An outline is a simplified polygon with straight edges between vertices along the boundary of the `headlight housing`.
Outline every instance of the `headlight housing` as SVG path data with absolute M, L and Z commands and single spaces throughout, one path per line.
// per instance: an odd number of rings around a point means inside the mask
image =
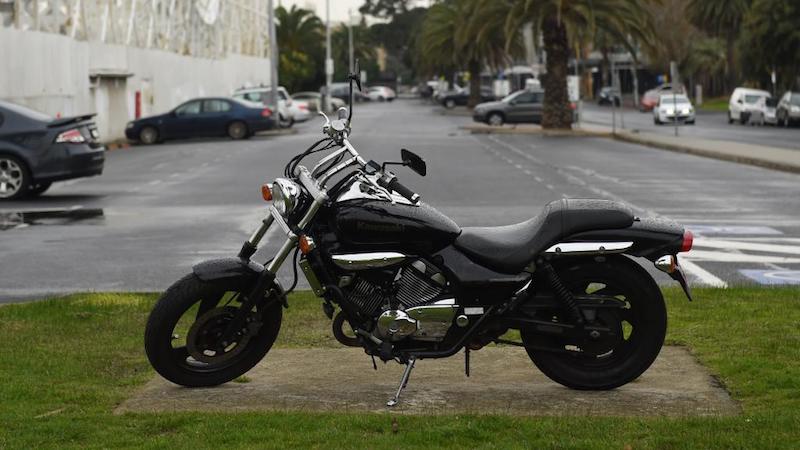
M 285 216 L 292 212 L 292 211 L 298 202 L 300 194 L 300 187 L 294 182 L 284 178 L 279 178 L 274 181 L 272 188 L 273 203 L 280 214 Z

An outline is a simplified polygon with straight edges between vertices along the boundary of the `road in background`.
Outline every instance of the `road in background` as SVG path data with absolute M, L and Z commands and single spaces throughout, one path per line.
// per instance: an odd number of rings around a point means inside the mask
M 695 125 L 679 125 L 679 135 L 687 139 L 693 138 L 739 142 L 771 147 L 800 150 L 800 127 L 788 128 L 772 126 L 762 126 L 742 125 L 737 122 L 728 125 L 727 112 L 709 112 L 697 111 Z M 633 108 L 616 109 L 616 125 L 620 128 L 624 120 L 625 129 L 643 131 L 674 135 L 674 125 L 669 124 L 659 125 L 654 124 L 652 112 L 643 113 Z M 611 106 L 599 106 L 593 103 L 584 103 L 582 120 L 588 123 L 611 126 L 613 120 Z
M 443 211 L 462 226 L 499 225 L 525 220 L 538 213 L 547 202 L 564 197 L 596 197 L 627 201 L 641 214 L 664 215 L 688 224 L 699 235 L 687 268 L 693 284 L 800 282 L 800 197 L 796 196 L 800 176 L 595 138 L 546 137 L 526 135 L 471 135 L 457 128 L 468 118 L 439 115 L 431 105 L 404 99 L 390 103 L 356 104 L 352 142 L 367 159 L 398 160 L 400 147 L 420 153 L 428 161 L 428 176 L 423 178 L 401 167 L 396 170 L 403 183 L 416 189 L 427 202 Z M 104 176 L 57 184 L 40 199 L 0 203 L 0 300 L 6 301 L 79 291 L 161 291 L 203 259 L 233 256 L 267 210 L 260 196 L 260 185 L 281 175 L 286 162 L 320 137 L 320 120 L 299 125 L 299 134 L 234 142 L 222 139 L 171 143 L 109 152 Z M 263 261 L 278 248 L 281 237 L 272 233 L 258 256 Z M 292 272 L 287 266 L 279 274 L 284 285 L 291 284 Z M 669 281 L 658 272 L 659 281 Z

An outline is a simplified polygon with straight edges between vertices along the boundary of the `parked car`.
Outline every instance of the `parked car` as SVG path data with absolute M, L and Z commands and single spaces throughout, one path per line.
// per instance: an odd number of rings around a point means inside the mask
M 667 122 L 672 122 L 676 121 L 685 123 L 691 125 L 695 124 L 696 117 L 694 108 L 687 96 L 683 94 L 664 94 L 659 97 L 659 101 L 653 109 L 653 120 L 656 125 L 660 125 Z
M 770 97 L 761 97 L 759 100 L 750 111 L 749 123 L 752 125 L 758 125 L 763 126 L 768 124 L 771 125 L 777 125 L 778 123 L 776 112 L 776 108 L 778 103 L 777 99 Z
M 292 99 L 287 90 L 283 86 L 278 86 L 278 116 L 281 128 L 288 128 L 292 126 L 296 120 L 293 114 L 292 103 Z M 261 104 L 268 107 L 272 107 L 270 100 L 271 87 L 262 87 L 244 88 L 240 89 L 234 92 L 233 97 L 237 99 Z
M 621 98 L 620 94 L 618 90 L 612 87 L 603 87 L 600 91 L 598 95 L 598 105 L 608 105 L 621 106 Z
M 347 104 L 349 104 L 350 98 L 350 83 L 331 83 L 331 98 L 337 98 L 343 101 Z M 365 95 L 354 87 L 353 94 L 354 101 L 359 102 L 368 100 L 367 96 Z
M 439 101 L 440 104 L 449 109 L 453 108 L 458 105 L 460 106 L 464 106 L 468 104 L 470 93 L 469 86 L 458 90 L 448 92 L 440 96 Z M 481 86 L 480 102 L 489 102 L 494 101 L 495 97 L 491 87 L 487 86 Z
M 776 114 L 777 124 L 787 127 L 793 124 L 800 123 L 800 92 L 795 92 L 787 91 L 781 98 L 776 108 Z
M 758 102 L 763 98 L 770 98 L 771 94 L 767 91 L 740 87 L 734 90 L 729 100 L 728 117 L 728 124 L 738 121 L 743 124 L 748 122 L 753 109 L 755 109 Z
M 316 113 L 321 110 L 322 97 L 321 93 L 310 91 L 304 91 L 292 94 L 291 95 L 293 100 L 307 101 L 309 112 Z M 333 110 L 338 110 L 339 107 L 346 106 L 346 103 L 342 100 L 335 97 L 331 97 L 331 102 Z
M 393 101 L 396 97 L 395 91 L 390 88 L 382 86 L 373 86 L 368 89 L 366 94 L 368 98 L 372 101 Z
M 476 105 L 473 114 L 474 121 L 486 123 L 490 125 L 498 126 L 504 123 L 522 123 L 526 122 L 541 123 L 544 95 L 544 91 L 540 90 L 521 90 L 510 94 L 501 100 L 483 103 Z
M 275 124 L 273 111 L 263 104 L 222 97 L 192 99 L 166 113 L 134 120 L 127 124 L 125 133 L 128 139 L 150 145 L 172 139 L 219 136 L 228 136 L 233 139 L 245 139 L 257 132 L 274 128 Z
M 642 96 L 640 100 L 640 112 L 647 112 L 652 111 L 657 104 L 661 95 L 671 93 L 673 92 L 673 87 L 671 83 L 666 83 L 647 91 Z M 680 94 L 686 94 L 685 88 L 681 83 L 675 87 L 675 93 Z
M 105 158 L 105 147 L 98 142 L 97 128 L 93 120 L 94 114 L 90 114 L 60 118 L 54 118 L 23 106 L 0 100 L 0 200 L 14 199 L 42 194 L 56 181 L 100 175 L 103 170 Z
M 293 97 L 289 107 L 294 122 L 305 122 L 311 118 L 311 114 L 308 102 L 303 100 L 296 100 Z

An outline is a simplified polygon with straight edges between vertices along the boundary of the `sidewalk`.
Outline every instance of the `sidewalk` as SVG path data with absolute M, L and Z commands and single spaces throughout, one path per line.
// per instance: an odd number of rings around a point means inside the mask
M 729 141 L 677 137 L 662 134 L 625 130 L 618 130 L 613 134 L 611 127 L 583 122 L 570 130 L 546 130 L 534 124 L 507 125 L 496 127 L 483 124 L 472 124 L 461 126 L 460 129 L 466 130 L 473 134 L 534 134 L 550 136 L 588 136 L 613 138 L 622 141 L 672 151 L 757 166 L 794 173 L 800 173 L 800 151 Z

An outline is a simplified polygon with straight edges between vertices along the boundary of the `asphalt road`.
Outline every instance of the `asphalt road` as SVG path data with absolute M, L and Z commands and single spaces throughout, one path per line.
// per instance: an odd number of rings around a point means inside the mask
M 727 114 L 723 112 L 708 112 L 698 111 L 695 125 L 679 125 L 678 135 L 688 139 L 695 138 L 717 140 L 726 140 L 772 147 L 800 150 L 800 128 L 796 127 L 790 128 L 771 126 L 760 126 L 742 125 L 738 123 L 728 124 Z M 623 108 L 620 115 L 620 109 L 616 109 L 616 126 L 628 129 L 673 135 L 675 131 L 674 125 L 654 125 L 652 112 L 643 113 L 633 108 Z M 593 103 L 583 103 L 583 120 L 590 123 L 612 126 L 612 107 L 600 107 Z
M 469 118 L 439 115 L 433 107 L 409 100 L 390 103 L 356 105 L 352 142 L 364 156 L 378 160 L 396 160 L 402 147 L 421 153 L 428 163 L 428 177 L 423 178 L 403 168 L 397 171 L 402 181 L 463 226 L 506 224 L 531 218 L 546 202 L 565 197 L 598 197 L 628 201 L 641 214 L 666 215 L 687 224 L 700 235 L 687 267 L 692 284 L 722 284 L 776 281 L 800 282 L 800 176 L 595 138 L 567 138 L 514 135 L 471 135 L 457 128 Z M 109 152 L 106 172 L 99 177 L 57 184 L 40 199 L 0 203 L 0 301 L 22 300 L 75 291 L 160 291 L 188 271 L 194 263 L 207 259 L 234 255 L 264 214 L 266 205 L 260 197 L 260 185 L 280 175 L 286 161 L 320 137 L 320 120 L 298 125 L 300 133 L 288 136 L 255 138 L 247 141 L 207 140 L 164 144 Z M 264 261 L 278 248 L 280 237 L 273 234 L 258 255 Z M 280 275 L 284 284 L 291 283 L 291 270 L 286 266 Z M 661 283 L 669 281 L 659 273 Z

